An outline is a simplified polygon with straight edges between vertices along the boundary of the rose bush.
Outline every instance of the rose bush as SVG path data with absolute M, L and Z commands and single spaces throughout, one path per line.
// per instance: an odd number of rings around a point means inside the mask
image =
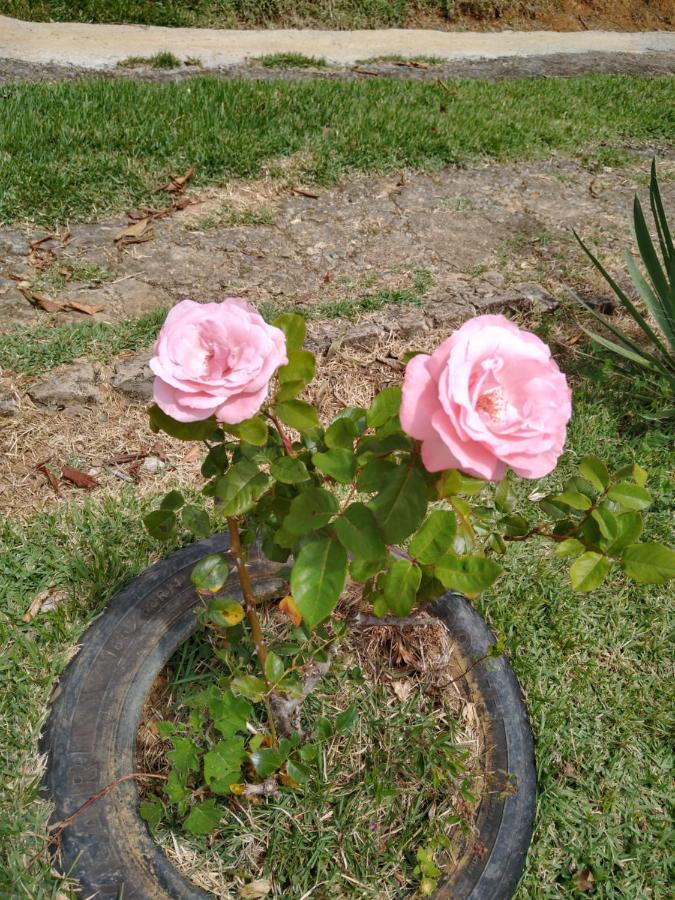
M 315 358 L 302 348 L 306 324 L 300 316 L 285 313 L 270 326 L 242 300 L 229 299 L 220 304 L 183 301 L 169 315 L 158 339 L 151 365 L 157 376 L 151 426 L 174 436 L 207 443 L 202 494 L 190 501 L 174 490 L 144 520 L 150 533 L 165 540 L 185 533 L 199 537 L 228 528 L 231 550 L 203 558 L 191 575 L 202 601 L 202 622 L 222 635 L 217 657 L 231 667 L 226 679 L 194 700 L 193 720 L 203 729 L 201 745 L 167 724 L 164 734 L 174 741 L 166 801 L 187 829 L 200 834 L 219 821 L 213 797 L 191 806 L 189 786 L 204 754 L 204 794 L 259 795 L 271 778 L 290 788 L 304 780 L 320 753 L 291 728 L 295 711 L 328 663 L 330 648 L 345 628 L 342 616 L 325 628 L 348 579 L 361 588 L 361 607 L 388 621 L 407 616 L 452 589 L 473 596 L 495 584 L 510 542 L 534 539 L 550 542 L 557 558 L 571 560 L 570 579 L 574 590 L 590 591 L 619 569 L 640 584 L 663 582 L 675 574 L 675 552 L 663 546 L 640 541 L 644 512 L 651 504 L 646 472 L 636 463 L 611 472 L 595 455 L 579 460 L 576 472 L 555 490 L 518 491 L 508 469 L 529 479 L 551 473 L 562 451 L 571 407 L 569 386 L 542 341 L 500 316 L 481 316 L 466 323 L 431 355 L 415 355 L 407 365 L 403 387 L 388 387 L 376 394 L 368 408 L 349 407 L 324 424 L 314 406 L 299 397 L 315 375 Z M 245 567 L 249 546 L 259 539 L 265 556 L 278 563 L 289 589 L 279 604 L 293 639 L 268 646 Z M 223 589 L 235 568 L 241 590 L 237 599 Z M 314 743 L 332 735 L 330 721 L 314 728 Z M 252 730 L 246 726 L 259 703 L 264 709 Z M 228 651 L 249 641 L 250 653 Z M 213 728 L 224 738 L 212 747 Z
M 431 356 L 419 354 L 410 361 L 405 371 L 400 418 L 404 431 L 421 442 L 421 456 L 426 469 L 433 472 L 456 468 L 475 477 L 496 481 L 503 479 L 507 466 L 519 475 L 531 479 L 547 475 L 554 469 L 564 445 L 567 423 L 571 415 L 571 392 L 548 347 L 536 336 L 519 328 L 501 315 L 483 315 L 470 320 L 439 346 Z

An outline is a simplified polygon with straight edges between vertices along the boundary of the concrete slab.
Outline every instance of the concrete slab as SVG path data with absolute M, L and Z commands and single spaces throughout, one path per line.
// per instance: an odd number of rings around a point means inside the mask
M 358 60 L 396 53 L 408 57 L 427 55 L 450 61 L 462 60 L 540 57 L 549 55 L 594 53 L 637 54 L 655 52 L 675 54 L 675 33 L 647 32 L 634 33 L 594 31 L 569 33 L 547 32 L 501 32 L 479 33 L 397 29 L 345 31 L 297 30 L 229 30 L 172 28 L 132 25 L 92 25 L 76 23 L 35 23 L 0 17 L 0 57 L 31 63 L 57 63 L 91 69 L 105 69 L 130 56 L 149 56 L 162 51 L 170 51 L 183 60 L 189 57 L 199 58 L 204 68 L 214 68 L 237 65 L 248 59 L 279 52 L 289 52 L 324 58 L 333 65 L 351 65 Z

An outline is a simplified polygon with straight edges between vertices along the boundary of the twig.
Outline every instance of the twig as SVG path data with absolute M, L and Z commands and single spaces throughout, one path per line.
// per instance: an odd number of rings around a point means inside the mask
M 279 732 L 283 735 L 289 737 L 296 731 L 300 731 L 299 715 L 301 706 L 304 701 L 314 689 L 323 676 L 328 672 L 331 662 L 332 648 L 328 649 L 328 659 L 324 662 L 314 662 L 313 666 L 304 679 L 301 694 L 296 697 L 285 698 L 273 692 L 270 698 L 273 708 Z
M 275 796 L 279 794 L 279 789 L 276 777 L 272 776 L 264 780 L 262 783 L 258 784 L 247 783 L 242 794 L 247 797 L 256 796 Z
M 390 626 L 398 628 L 412 626 L 428 626 L 437 624 L 436 619 L 424 619 L 417 617 L 403 617 L 387 616 L 381 617 L 373 616 L 369 616 L 359 612 L 354 619 L 353 624 L 358 627 L 369 628 L 383 626 Z

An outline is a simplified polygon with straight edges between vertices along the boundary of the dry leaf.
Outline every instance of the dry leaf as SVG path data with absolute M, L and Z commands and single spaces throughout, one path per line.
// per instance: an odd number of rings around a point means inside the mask
M 292 189 L 295 194 L 313 199 L 318 199 L 319 194 L 303 188 L 296 187 Z
M 21 617 L 22 621 L 29 623 L 42 611 L 47 612 L 55 608 L 58 602 L 66 596 L 64 591 L 59 591 L 53 586 L 38 594 L 33 600 L 25 613 Z
M 62 477 L 63 479 L 72 483 L 78 487 L 89 490 L 99 485 L 98 481 L 90 475 L 72 467 L 64 465 L 62 469 Z
M 191 166 L 184 175 L 180 176 L 172 172 L 169 176 L 169 181 L 155 190 L 155 193 L 166 191 L 166 192 L 179 193 L 183 191 L 187 184 L 194 174 L 194 170 Z
M 272 882 L 268 879 L 257 879 L 241 887 L 239 896 L 245 900 L 258 900 L 268 895 L 272 889 Z
M 62 308 L 80 312 L 89 315 L 93 315 L 104 310 L 104 305 L 93 305 L 81 303 L 74 301 L 70 301 L 62 305 Z
M 580 892 L 588 892 L 594 886 L 594 880 L 592 872 L 587 868 L 577 870 L 574 876 L 574 880 L 577 887 Z
M 53 490 L 58 495 L 60 494 L 59 485 L 57 480 L 53 473 L 47 468 L 45 464 L 41 464 L 36 467 L 37 472 L 44 474 Z
M 302 621 L 302 615 L 293 598 L 291 595 L 286 595 L 281 601 L 278 608 L 289 617 L 294 627 L 299 627 Z
M 196 445 L 190 448 L 183 458 L 184 463 L 192 462 L 196 460 L 201 458 L 203 451 L 202 447 L 198 443 Z
M 392 688 L 398 699 L 403 703 L 408 699 L 413 689 L 412 683 L 408 680 L 397 680 L 392 683 Z
M 331 271 L 327 270 L 324 275 L 323 278 L 323 284 L 327 284 L 331 282 L 333 277 Z
M 138 220 L 130 223 L 113 238 L 115 243 L 121 242 L 127 244 L 139 242 L 151 239 L 154 233 L 151 224 L 151 219 L 146 216 Z
M 38 292 L 34 291 L 27 287 L 23 287 L 19 286 L 19 290 L 35 307 L 48 312 L 56 312 L 63 309 L 63 304 L 57 301 L 51 299 L 45 295 Z

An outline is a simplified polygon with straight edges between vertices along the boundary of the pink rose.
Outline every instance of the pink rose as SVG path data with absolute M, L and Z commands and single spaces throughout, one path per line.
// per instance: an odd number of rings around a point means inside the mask
M 430 472 L 459 469 L 470 475 L 494 481 L 502 479 L 507 466 L 523 477 L 538 478 L 553 471 L 564 444 L 567 424 L 571 414 L 571 392 L 548 347 L 534 334 L 520 329 L 501 315 L 484 315 L 470 319 L 431 354 L 412 357 L 405 371 L 400 419 L 404 430 L 422 443 L 421 453 L 424 466 Z
M 236 424 L 256 414 L 266 399 L 270 380 L 277 368 L 287 363 L 285 336 L 281 330 L 266 323 L 258 312 L 241 299 L 229 297 L 221 302 L 200 304 L 186 298 L 171 309 L 156 341 L 150 367 L 156 376 L 154 383 L 154 400 L 166 414 L 179 421 L 188 422 L 203 420 L 214 414 L 219 421 Z

